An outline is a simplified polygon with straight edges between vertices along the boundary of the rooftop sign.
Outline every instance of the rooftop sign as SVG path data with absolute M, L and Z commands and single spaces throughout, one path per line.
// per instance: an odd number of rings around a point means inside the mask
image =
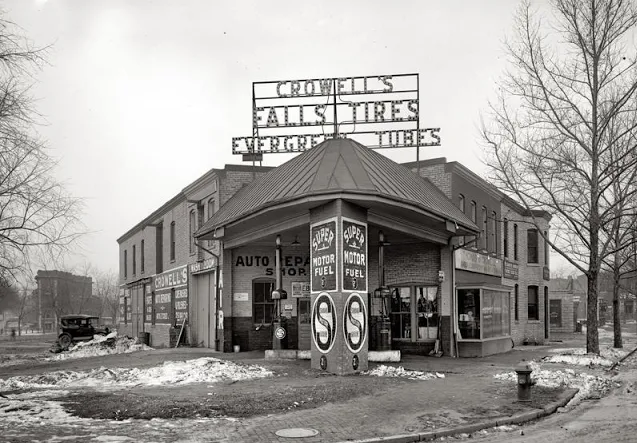
M 233 154 L 249 154 L 301 152 L 311 148 L 329 138 L 340 137 L 352 137 L 369 148 L 397 148 L 440 145 L 439 128 L 419 128 L 419 79 L 418 74 L 389 75 L 253 82 L 253 132 L 251 136 L 232 138 Z

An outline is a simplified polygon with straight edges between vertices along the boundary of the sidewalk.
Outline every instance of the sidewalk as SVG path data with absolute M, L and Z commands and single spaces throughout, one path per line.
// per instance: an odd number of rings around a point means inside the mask
M 398 384 L 391 389 L 379 394 L 358 397 L 343 403 L 329 404 L 313 409 L 292 411 L 288 413 L 242 419 L 235 422 L 226 439 L 216 441 L 249 442 L 285 442 L 296 441 L 311 442 L 372 441 L 395 442 L 423 441 L 445 435 L 473 432 L 483 428 L 532 420 L 552 412 L 567 403 L 577 391 L 572 389 L 552 392 L 546 388 L 533 388 L 535 398 L 530 404 L 517 402 L 517 385 L 495 380 L 493 374 L 511 371 L 522 360 L 530 361 L 550 354 L 549 348 L 573 346 L 582 339 L 575 336 L 575 340 L 543 346 L 533 346 L 518 348 L 508 353 L 482 358 L 464 359 L 404 356 L 401 362 L 391 366 L 402 366 L 406 369 L 444 373 L 446 378 Z M 295 440 L 276 436 L 275 432 L 287 428 L 309 428 L 319 431 L 318 435 Z M 246 363 L 258 363 L 258 359 L 248 355 L 227 355 L 222 358 L 238 359 Z

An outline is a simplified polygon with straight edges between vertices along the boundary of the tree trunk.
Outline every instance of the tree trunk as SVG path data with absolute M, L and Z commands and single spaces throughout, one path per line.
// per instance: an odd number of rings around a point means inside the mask
M 620 302 L 619 300 L 620 286 L 620 274 L 619 270 L 617 266 L 615 266 L 614 273 L 613 296 L 613 314 L 614 348 L 622 348 L 623 346 L 622 342 L 621 329 Z
M 598 273 L 597 269 L 589 269 L 588 277 L 587 300 L 587 353 L 599 355 L 598 324 L 597 313 L 598 287 Z

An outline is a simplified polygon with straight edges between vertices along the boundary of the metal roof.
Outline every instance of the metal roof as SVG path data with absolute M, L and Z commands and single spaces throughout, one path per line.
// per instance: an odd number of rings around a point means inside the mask
M 430 181 L 420 177 L 405 167 L 351 139 L 339 139 L 327 140 L 315 147 L 304 152 L 251 183 L 239 191 L 225 204 L 197 231 L 196 235 L 200 236 L 269 207 L 314 195 L 345 192 L 381 196 L 414 206 L 477 231 L 478 227 L 461 211 Z

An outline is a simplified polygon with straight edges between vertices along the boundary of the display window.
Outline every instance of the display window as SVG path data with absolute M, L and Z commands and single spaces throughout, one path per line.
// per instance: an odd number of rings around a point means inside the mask
M 392 339 L 410 341 L 433 340 L 438 339 L 439 316 L 439 295 L 438 286 L 413 285 L 415 286 L 400 286 L 391 288 L 391 313 Z
M 462 288 L 457 290 L 457 305 L 459 340 L 478 340 L 510 336 L 510 293 L 506 290 L 482 287 Z

